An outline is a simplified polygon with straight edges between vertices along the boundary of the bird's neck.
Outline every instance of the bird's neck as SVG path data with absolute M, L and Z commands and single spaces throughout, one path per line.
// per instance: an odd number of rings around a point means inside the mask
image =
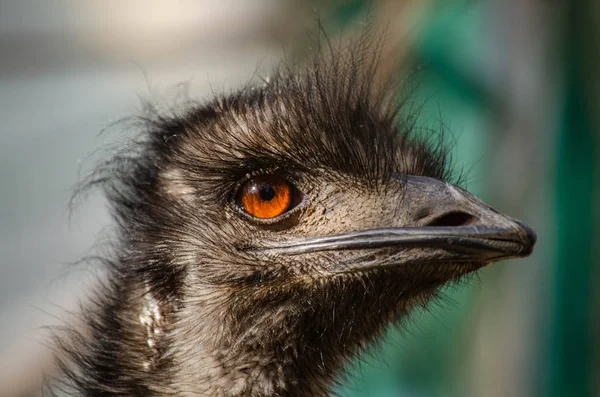
M 331 280 L 317 288 L 312 285 L 296 285 L 292 288 L 268 287 L 233 288 L 227 293 L 209 288 L 196 295 L 210 298 L 190 301 L 178 312 L 176 339 L 172 340 L 174 363 L 179 367 L 174 384 L 200 385 L 196 390 L 208 387 L 210 391 L 207 395 L 298 396 L 325 396 L 350 359 L 363 348 L 403 311 L 408 309 L 410 299 L 390 299 L 390 293 L 400 297 L 407 292 L 393 284 L 389 276 L 370 282 L 378 284 L 386 294 L 365 290 L 364 280 L 341 279 Z
M 262 285 L 218 287 L 185 282 L 178 296 L 162 296 L 146 283 L 122 280 L 122 288 L 117 284 L 112 300 L 105 302 L 97 317 L 91 320 L 90 342 L 73 350 L 80 351 L 74 359 L 80 366 L 82 381 L 82 395 L 93 396 L 110 391 L 115 395 L 243 396 L 325 396 L 352 357 L 382 332 L 387 325 L 408 310 L 418 295 L 406 290 L 395 278 L 383 273 L 366 280 L 349 276 L 325 281 L 318 286 L 311 284 Z

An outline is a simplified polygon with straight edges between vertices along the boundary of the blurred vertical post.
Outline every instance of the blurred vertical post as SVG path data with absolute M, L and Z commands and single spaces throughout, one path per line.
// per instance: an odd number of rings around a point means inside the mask
M 591 0 L 564 2 L 566 14 L 566 25 L 563 49 L 565 88 L 561 128 L 557 147 L 556 184 L 557 238 L 555 269 L 556 291 L 549 364 L 548 396 L 596 396 L 598 391 L 593 370 L 593 341 L 592 307 L 595 259 L 593 245 L 595 238 L 595 207 L 594 186 L 597 168 L 595 156 L 597 139 L 594 126 L 593 113 L 594 91 L 598 86 L 598 74 L 588 68 L 589 62 L 597 66 L 598 48 L 598 26 L 592 21 L 598 10 L 598 4 Z

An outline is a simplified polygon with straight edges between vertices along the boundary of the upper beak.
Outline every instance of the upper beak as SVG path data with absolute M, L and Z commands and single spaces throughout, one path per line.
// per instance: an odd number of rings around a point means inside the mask
M 398 200 L 408 218 L 409 227 L 389 227 L 355 231 L 334 235 L 291 240 L 268 248 L 288 254 L 300 254 L 321 251 L 368 249 L 373 248 L 396 247 L 402 249 L 416 249 L 420 261 L 469 262 L 488 262 L 513 257 L 524 257 L 530 255 L 536 240 L 536 233 L 526 225 L 495 210 L 463 189 L 457 187 L 436 179 L 426 177 L 406 176 L 402 180 L 405 186 Z

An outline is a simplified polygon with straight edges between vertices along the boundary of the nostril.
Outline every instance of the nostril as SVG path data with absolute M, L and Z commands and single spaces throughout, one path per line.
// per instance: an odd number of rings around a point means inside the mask
M 463 212 L 456 211 L 444 214 L 431 220 L 426 226 L 435 227 L 450 227 L 465 226 L 473 223 L 477 221 L 476 217 L 470 214 Z

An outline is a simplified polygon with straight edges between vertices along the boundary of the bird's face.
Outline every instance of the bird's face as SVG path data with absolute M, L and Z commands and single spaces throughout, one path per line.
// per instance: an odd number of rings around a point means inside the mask
M 396 269 L 399 274 L 406 273 L 426 283 L 442 282 L 501 259 L 526 256 L 531 253 L 535 239 L 535 232 L 518 221 L 496 211 L 463 189 L 432 177 L 396 174 L 384 182 L 378 181 L 374 184 L 361 183 L 334 172 L 329 177 L 321 176 L 291 181 L 280 175 L 250 177 L 231 205 L 243 218 L 247 229 L 252 230 L 239 245 L 245 254 L 254 256 L 258 262 L 283 265 L 298 277 L 318 278 L 347 273 L 375 272 L 382 268 Z M 276 207 L 278 211 L 259 218 L 256 209 Z M 418 270 L 437 268 L 437 272 L 425 271 L 421 274 Z
M 534 232 L 522 223 L 498 212 L 460 187 L 447 182 L 443 156 L 418 139 L 402 133 L 393 122 L 328 123 L 297 115 L 279 117 L 275 126 L 260 107 L 259 112 L 246 109 L 241 119 L 218 119 L 218 123 L 191 126 L 168 142 L 173 146 L 159 174 L 162 194 L 175 218 L 166 234 L 179 231 L 172 243 L 175 262 L 184 264 L 188 273 L 185 296 L 191 303 L 187 318 L 210 307 L 210 315 L 230 313 L 220 321 L 227 324 L 228 339 L 241 349 L 261 349 L 269 360 L 287 353 L 304 356 L 308 367 L 316 356 L 334 366 L 381 332 L 387 324 L 403 316 L 413 305 L 426 303 L 440 287 L 497 260 L 530 255 L 536 238 Z M 240 353 L 227 342 L 226 356 Z M 188 329 L 197 329 L 196 321 Z
M 186 260 L 201 270 L 205 281 L 224 285 L 237 284 L 252 285 L 256 288 L 302 284 L 323 285 L 325 280 L 342 276 L 368 275 L 383 271 L 396 275 L 397 283 L 421 289 L 442 284 L 498 260 L 529 255 L 535 242 L 535 233 L 522 223 L 495 210 L 463 189 L 446 181 L 435 162 L 438 155 L 401 135 L 390 125 L 363 125 L 361 131 L 353 131 L 342 139 L 329 138 L 337 131 L 320 130 L 316 133 L 288 133 L 293 128 L 306 131 L 311 127 L 286 119 L 284 127 L 273 128 L 268 120 L 246 114 L 241 121 L 209 125 L 210 135 L 193 128 L 180 136 L 174 153 L 161 174 L 164 193 L 179 202 L 181 230 L 188 233 L 178 240 L 186 242 L 186 246 L 174 251 L 186 253 Z M 193 164 L 213 165 L 194 169 Z

